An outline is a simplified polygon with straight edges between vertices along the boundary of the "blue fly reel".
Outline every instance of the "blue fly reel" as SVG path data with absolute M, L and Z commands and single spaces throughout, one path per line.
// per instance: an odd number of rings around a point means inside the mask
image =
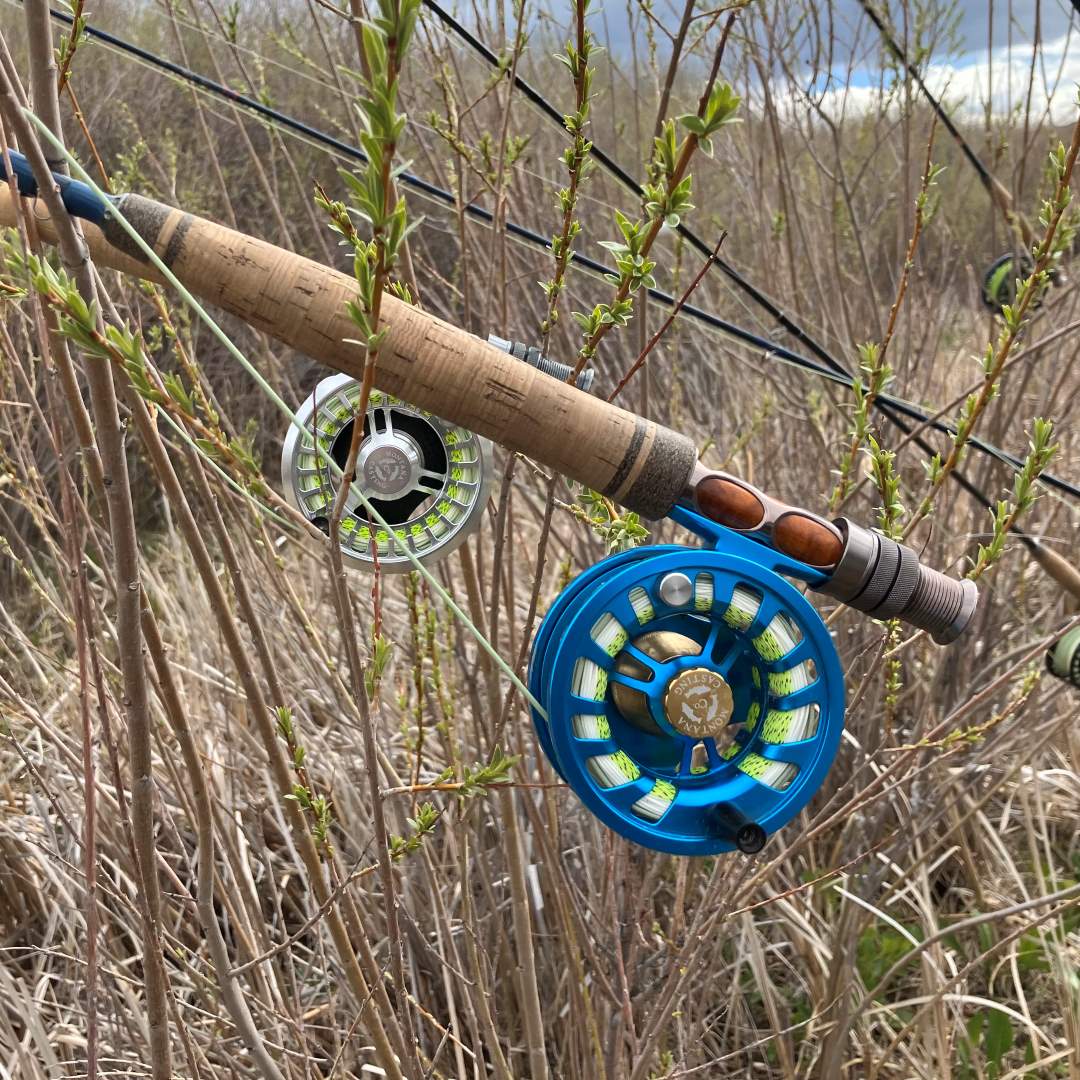
M 760 850 L 768 836 L 789 822 L 819 789 L 834 758 L 843 726 L 844 678 L 830 635 L 814 608 L 781 574 L 815 585 L 824 579 L 820 572 L 679 507 L 670 516 L 705 539 L 709 547 L 657 546 L 638 548 L 609 557 L 578 576 L 557 599 L 538 630 L 529 671 L 529 688 L 548 714 L 532 709 L 538 739 L 550 761 L 591 811 L 611 828 L 645 847 L 682 855 L 709 855 L 737 848 L 748 853 Z

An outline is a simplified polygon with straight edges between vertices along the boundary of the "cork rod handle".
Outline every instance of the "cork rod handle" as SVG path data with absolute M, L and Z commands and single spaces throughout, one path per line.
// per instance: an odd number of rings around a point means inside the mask
M 382 389 L 533 458 L 654 520 L 665 516 L 687 495 L 709 519 L 759 539 L 827 574 L 818 589 L 878 619 L 898 617 L 930 632 L 938 643 L 952 642 L 973 619 L 978 593 L 972 581 L 954 581 L 920 563 L 914 551 L 843 518 L 830 523 L 808 511 L 782 503 L 736 477 L 702 466 L 690 439 L 590 395 L 511 356 L 499 348 L 388 295 L 383 302 L 382 325 L 387 333 L 379 353 L 378 385 Z M 134 194 L 119 202 L 126 220 L 191 292 L 330 367 L 359 378 L 363 351 L 349 340 L 356 331 L 345 307 L 356 291 L 353 278 L 268 243 Z M 102 209 L 83 225 L 90 252 L 101 265 L 160 282 L 161 276 L 115 218 Z M 10 189 L 0 186 L 0 224 L 12 224 L 17 214 Z M 56 240 L 52 224 L 36 201 L 29 204 L 39 232 L 46 241 Z M 34 180 L 23 170 L 18 178 L 24 195 L 35 194 Z M 72 184 L 71 198 L 82 197 Z
M 379 354 L 377 384 L 383 390 L 522 453 L 652 519 L 663 518 L 684 493 L 697 458 L 695 445 L 686 437 L 583 392 L 522 362 L 475 336 L 388 295 L 384 297 L 382 324 L 388 333 Z M 261 240 L 134 194 L 121 199 L 120 211 L 183 284 L 197 297 L 238 317 L 286 345 L 340 371 L 359 378 L 364 357 L 361 348 L 348 340 L 357 334 L 345 304 L 356 295 L 355 281 L 345 274 Z M 156 281 L 161 277 L 117 221 L 109 216 L 100 227 L 85 221 L 84 229 L 91 254 L 99 264 Z M 15 211 L 9 192 L 0 187 L 0 222 L 12 223 Z M 34 215 L 43 238 L 53 239 L 53 229 L 37 203 Z

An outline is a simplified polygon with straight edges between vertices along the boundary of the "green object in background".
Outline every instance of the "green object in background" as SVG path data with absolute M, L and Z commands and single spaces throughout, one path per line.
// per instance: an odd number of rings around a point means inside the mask
M 1007 252 L 996 259 L 991 265 L 984 276 L 982 287 L 982 298 L 985 305 L 999 315 L 1004 305 L 1013 303 L 1016 299 L 1017 279 L 1027 278 L 1034 270 L 1034 264 L 1028 252 L 1022 252 L 1019 256 L 1014 252 Z M 1052 263 L 1046 270 L 1049 282 L 1063 283 L 1064 279 L 1058 266 Z M 1037 295 L 1032 304 L 1032 309 L 1040 307 L 1042 302 L 1042 295 Z
M 1004 305 L 1014 302 L 1016 291 L 1016 280 L 1019 275 L 1016 268 L 1016 259 L 1014 253 L 1008 252 L 996 259 L 991 265 L 983 278 L 982 297 L 984 302 L 991 310 L 1000 313 Z M 1023 259 L 1021 261 L 1021 274 L 1025 269 Z
M 1052 674 L 1080 688 L 1080 625 L 1069 631 L 1053 646 L 1048 651 L 1046 655 L 1047 668 Z

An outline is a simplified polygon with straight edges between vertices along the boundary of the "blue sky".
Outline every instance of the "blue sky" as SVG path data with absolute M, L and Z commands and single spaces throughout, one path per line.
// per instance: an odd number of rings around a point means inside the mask
M 1011 36 L 1014 47 L 1030 45 L 1033 39 L 1037 9 L 1040 17 L 1040 36 L 1044 42 L 1061 38 L 1068 28 L 1070 19 L 1076 16 L 1069 0 L 994 0 L 992 28 L 994 48 L 1008 43 Z M 958 56 L 974 60 L 985 57 L 990 38 L 990 4 L 985 0 L 957 0 L 951 11 L 957 19 Z M 820 18 L 825 19 L 830 8 L 840 37 L 846 34 L 849 41 L 853 28 L 860 22 L 865 22 L 859 0 L 835 0 L 829 5 L 820 5 Z M 623 6 L 617 2 L 610 5 L 608 28 L 613 48 L 626 44 L 627 30 Z M 656 0 L 654 10 L 665 25 L 674 29 L 683 6 L 680 0 Z M 880 0 L 873 0 L 879 12 L 888 7 L 897 27 L 902 26 L 902 4 L 895 1 L 887 4 Z M 770 17 L 775 18 L 777 11 L 785 6 L 783 0 L 756 0 L 770 9 Z M 558 5 L 549 5 L 548 10 L 557 15 Z M 950 6 L 943 0 L 937 5 L 941 10 Z M 602 33 L 599 17 L 595 20 L 598 33 Z M 568 5 L 564 19 L 568 18 L 570 10 Z
M 1065 124 L 1075 119 L 1077 85 L 1080 81 L 1080 19 L 1066 0 L 1044 0 L 1038 6 L 1034 0 L 997 0 L 993 6 L 993 24 L 991 28 L 988 3 L 958 3 L 954 10 L 958 20 L 953 47 L 935 49 L 923 73 L 928 86 L 960 113 L 983 115 L 989 87 L 993 86 L 992 110 L 1001 116 L 1027 98 L 1035 39 L 1037 9 L 1039 16 L 1039 51 L 1031 93 L 1032 106 L 1035 113 L 1049 105 L 1052 120 Z M 839 96 L 848 108 L 870 100 L 875 75 L 868 50 L 862 53 L 850 89 Z M 857 20 L 861 8 L 856 0 L 838 0 L 836 7 L 848 20 Z M 894 4 L 894 21 L 900 5 Z

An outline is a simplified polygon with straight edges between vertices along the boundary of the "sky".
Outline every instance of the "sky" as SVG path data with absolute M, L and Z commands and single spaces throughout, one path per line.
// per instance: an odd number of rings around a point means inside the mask
M 1070 0 L 1040 0 L 1015 0 L 1010 4 L 1005 0 L 997 0 L 993 5 L 993 30 L 995 43 L 1003 43 L 1007 38 L 1011 20 L 1014 40 L 1031 43 L 1037 10 L 1042 24 L 1043 39 L 1061 38 L 1068 26 L 1070 14 L 1074 14 Z M 988 37 L 989 6 L 986 0 L 962 0 L 955 5 L 955 13 L 959 17 L 958 30 L 962 53 L 985 55 Z M 838 18 L 849 21 L 858 16 L 862 10 L 858 0 L 832 0 Z M 900 5 L 894 2 L 890 4 L 896 24 L 900 24 Z M 880 11 L 885 6 L 878 0 L 876 5 Z
M 929 63 L 921 68 L 929 89 L 945 97 L 951 109 L 974 118 L 984 117 L 989 84 L 993 86 L 992 111 L 1001 116 L 1026 97 L 1038 15 L 1041 53 L 1032 94 L 1033 111 L 1038 112 L 1049 103 L 1053 122 L 1066 123 L 1075 118 L 1077 86 L 1080 82 L 1080 16 L 1069 0 L 914 0 L 910 0 L 909 9 L 933 3 L 956 21 L 951 40 L 934 42 Z M 859 0 L 828 0 L 817 5 L 819 19 L 827 22 L 830 12 L 839 45 L 834 55 L 833 78 L 822 105 L 830 112 L 867 108 L 873 104 L 882 60 L 881 42 L 876 30 L 863 13 Z M 611 15 L 607 20 L 593 19 L 597 34 L 616 56 L 629 54 L 629 27 L 614 13 L 624 5 L 618 0 L 607 0 Z M 653 10 L 666 27 L 676 28 L 684 0 L 654 0 Z M 783 0 L 757 0 L 772 22 L 783 21 L 788 7 Z M 804 57 L 804 86 L 825 89 L 829 73 L 815 72 Z M 895 27 L 902 27 L 902 3 L 891 0 L 888 5 Z M 886 7 L 886 0 L 873 0 L 879 11 Z M 547 11 L 557 10 L 548 2 Z
M 955 3 L 956 31 L 951 47 L 936 48 L 921 74 L 931 91 L 944 96 L 951 107 L 970 116 L 983 116 L 992 79 L 992 110 L 1000 116 L 1026 99 L 1038 16 L 1041 47 L 1032 94 L 1033 110 L 1049 105 L 1053 122 L 1064 123 L 1076 118 L 1076 91 L 1080 81 L 1080 18 L 1069 0 L 997 0 L 992 5 L 984 1 Z M 834 92 L 827 106 L 856 109 L 872 103 L 877 64 L 870 45 L 875 43 L 871 24 L 864 20 L 863 46 L 856 46 L 856 73 L 848 89 Z M 853 27 L 860 22 L 861 8 L 858 0 L 834 0 L 837 22 Z M 900 4 L 892 4 L 894 25 L 900 25 Z

